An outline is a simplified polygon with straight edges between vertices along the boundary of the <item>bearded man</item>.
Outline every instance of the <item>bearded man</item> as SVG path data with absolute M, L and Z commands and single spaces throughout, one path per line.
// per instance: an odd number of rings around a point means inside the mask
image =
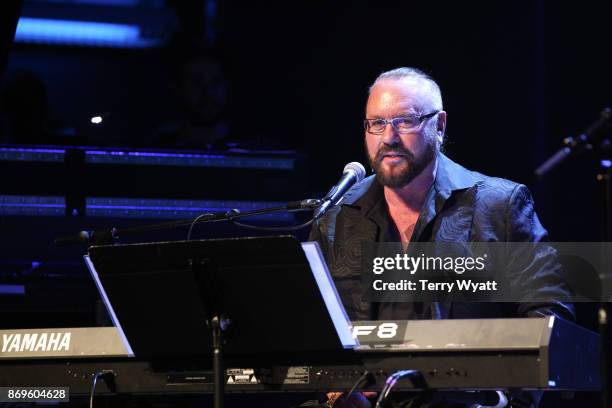
M 549 301 L 506 303 L 458 303 L 442 304 L 438 302 L 369 302 L 363 299 L 361 287 L 361 242 L 401 242 L 405 250 L 414 242 L 540 242 L 548 240 L 547 233 L 538 220 L 531 195 L 525 186 L 505 179 L 490 177 L 468 170 L 447 157 L 441 150 L 445 135 L 447 114 L 443 109 L 440 88 L 432 78 L 416 68 L 399 68 L 381 74 L 370 88 L 364 119 L 365 145 L 371 168 L 375 173 L 354 186 L 348 191 L 340 205 L 333 208 L 313 226 L 310 239 L 318 242 L 327 261 L 340 296 L 351 320 L 426 319 L 508 317 L 554 314 L 573 319 L 573 307 L 562 301 L 569 299 L 566 287 L 553 262 L 540 262 L 538 269 L 521 271 L 521 278 L 531 282 Z M 369 406 L 359 393 L 347 406 Z M 534 253 L 515 255 L 543 260 L 550 254 Z

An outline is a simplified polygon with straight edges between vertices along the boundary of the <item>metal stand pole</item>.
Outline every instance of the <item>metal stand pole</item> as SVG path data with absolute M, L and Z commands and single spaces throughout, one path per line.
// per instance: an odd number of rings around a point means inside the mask
M 608 378 L 607 359 L 608 361 L 606 342 L 606 334 L 608 323 L 607 308 L 604 302 L 600 306 L 598 313 L 598 321 L 600 337 L 600 347 L 601 365 L 600 370 L 602 391 L 601 398 L 602 408 L 609 408 L 608 385 Z
M 225 382 L 225 370 L 223 362 L 223 332 L 229 324 L 229 320 L 222 318 L 219 316 L 214 316 L 211 320 L 212 335 L 213 341 L 213 364 L 214 386 L 214 408 L 223 408 L 224 404 Z
M 600 337 L 601 369 L 602 399 L 602 408 L 612 408 L 612 404 L 609 393 L 610 389 L 609 378 L 609 359 L 608 346 L 609 338 L 608 333 L 609 329 L 608 324 L 608 316 L 609 308 L 608 299 L 604 299 L 600 306 L 598 313 L 598 321 Z M 602 231 L 603 242 L 610 242 L 612 235 L 612 160 L 605 156 L 605 151 L 600 163 L 600 171 L 596 179 L 603 184 L 602 188 L 603 194 L 603 211 L 602 216 L 603 220 Z
M 602 183 L 603 222 L 602 229 L 602 242 L 611 242 L 612 234 L 612 141 L 606 131 L 609 131 L 612 118 L 612 108 L 606 107 L 601 111 L 599 119 L 586 129 L 582 134 L 575 138 L 569 137 L 564 140 L 564 146 L 536 169 L 535 174 L 541 178 L 559 164 L 574 154 L 589 150 L 595 150 L 599 157 L 599 171 L 597 175 L 597 180 Z M 602 408 L 612 408 L 612 402 L 609 397 L 608 376 L 608 330 L 608 299 L 603 299 L 600 303 L 598 314 L 598 321 L 600 337 L 602 404 Z

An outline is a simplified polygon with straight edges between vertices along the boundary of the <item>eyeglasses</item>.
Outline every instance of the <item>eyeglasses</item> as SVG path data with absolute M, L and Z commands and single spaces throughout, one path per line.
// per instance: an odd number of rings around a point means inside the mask
M 387 124 L 391 124 L 394 130 L 400 133 L 408 133 L 416 131 L 424 120 L 429 119 L 441 111 L 435 111 L 430 113 L 419 116 L 411 115 L 387 119 L 364 119 L 364 126 L 365 130 L 372 134 L 382 134 L 385 130 Z

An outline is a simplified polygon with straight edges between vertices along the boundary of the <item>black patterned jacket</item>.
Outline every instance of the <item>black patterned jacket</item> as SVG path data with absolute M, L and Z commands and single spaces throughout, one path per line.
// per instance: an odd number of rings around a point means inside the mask
M 547 232 L 540 223 L 534 209 L 533 200 L 526 186 L 503 179 L 491 177 L 465 169 L 440 152 L 438 159 L 436 178 L 424 204 L 414 230 L 411 242 L 535 242 L 548 241 Z M 312 227 L 309 240 L 317 241 L 321 247 L 346 310 L 352 320 L 368 320 L 373 318 L 396 319 L 409 318 L 401 314 L 402 307 L 387 309 L 385 317 L 374 313 L 372 304 L 361 299 L 361 241 L 378 242 L 384 240 L 385 231 L 381 231 L 380 220 L 374 219 L 374 203 L 385 205 L 382 187 L 373 175 L 350 188 L 340 205 L 333 208 Z M 567 303 L 569 299 L 566 287 L 559 273 L 559 265 L 552 250 L 532 253 L 529 260 L 521 259 L 521 264 L 530 266 L 521 272 L 520 278 L 545 295 L 549 301 L 510 303 L 453 303 L 436 306 L 443 309 L 431 318 L 474 318 L 527 316 L 535 313 L 556 314 L 569 319 L 573 319 L 573 307 Z M 515 254 L 523 258 L 525 254 Z

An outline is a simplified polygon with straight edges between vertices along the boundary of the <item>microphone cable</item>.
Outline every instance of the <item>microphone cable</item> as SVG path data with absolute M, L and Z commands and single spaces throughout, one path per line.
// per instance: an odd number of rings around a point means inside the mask
M 217 221 L 228 221 L 239 227 L 255 230 L 272 232 L 295 231 L 308 227 L 315 221 L 314 217 L 304 223 L 297 225 L 267 227 L 243 223 L 236 220 L 240 214 L 240 209 L 232 209 L 227 212 L 224 219 L 214 220 Z M 196 224 L 206 217 L 216 216 L 215 214 L 209 213 L 203 213 L 196 217 L 192 222 L 189 227 L 186 240 L 191 240 L 193 230 Z
M 314 221 L 314 217 L 308 221 L 302 224 L 291 226 L 282 226 L 266 227 L 254 225 L 246 224 L 233 220 L 229 220 L 235 225 L 244 228 L 256 230 L 273 232 L 292 231 L 296 231 L 304 228 L 310 226 Z
M 111 392 L 115 392 L 114 376 L 114 372 L 111 370 L 103 370 L 98 372 L 93 376 L 92 387 L 90 395 L 89 404 L 89 408 L 93 408 L 93 402 L 95 394 L 96 385 L 99 378 L 102 378 Z
M 409 377 L 413 379 L 413 382 L 421 379 L 421 373 L 417 370 L 403 370 L 395 372 L 388 377 L 376 403 L 375 408 L 382 408 L 388 396 L 392 389 L 399 379 L 406 377 Z

